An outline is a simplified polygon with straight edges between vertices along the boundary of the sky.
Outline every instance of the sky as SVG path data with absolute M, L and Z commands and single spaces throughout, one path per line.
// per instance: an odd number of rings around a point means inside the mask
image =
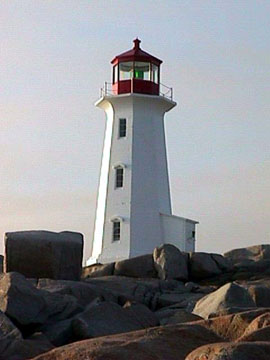
M 229 249 L 270 242 L 270 119 L 270 72 L 270 2 L 258 0 L 188 0 L 1 0 L 0 5 L 0 234 L 2 239 L 7 231 L 42 229 L 54 231 L 69 230 L 83 232 L 85 241 L 85 259 L 90 256 L 105 123 L 105 114 L 94 106 L 103 83 L 111 79 L 111 61 L 114 56 L 131 48 L 133 38 L 140 37 L 142 49 L 162 59 L 162 82 L 174 88 L 174 98 L 178 106 L 166 115 L 166 135 L 173 214 L 198 220 L 196 250 L 222 253 Z M 4 241 L 0 240 L 0 253 L 4 252 Z

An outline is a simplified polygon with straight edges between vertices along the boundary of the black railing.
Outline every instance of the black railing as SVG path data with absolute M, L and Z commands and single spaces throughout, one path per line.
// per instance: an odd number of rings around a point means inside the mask
M 159 85 L 159 96 L 161 96 L 173 101 L 173 88 L 171 87 L 169 87 L 161 83 Z M 100 90 L 100 97 L 109 96 L 114 96 L 116 95 L 113 89 L 112 83 L 106 82 L 105 82 L 103 87 Z M 131 93 L 133 93 L 133 89 L 131 89 Z
M 159 91 L 159 95 L 169 99 L 172 101 L 173 101 L 173 88 L 171 87 L 169 87 L 161 83 L 160 82 Z

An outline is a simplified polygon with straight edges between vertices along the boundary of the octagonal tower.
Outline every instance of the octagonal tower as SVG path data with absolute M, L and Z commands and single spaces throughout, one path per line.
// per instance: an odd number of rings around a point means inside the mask
M 144 51 L 140 47 L 140 40 L 135 38 L 133 48 L 115 57 L 112 61 L 112 84 L 105 83 L 101 93 L 101 97 L 95 105 L 104 110 L 106 114 L 106 128 L 97 203 L 94 234 L 92 248 L 92 255 L 86 264 L 111 262 L 149 253 L 156 247 L 164 243 L 172 243 L 184 251 L 194 251 L 195 241 L 195 229 L 196 221 L 172 215 L 164 129 L 164 114 L 177 105 L 172 99 L 172 89 L 161 85 L 160 80 L 160 68 L 162 61 Z

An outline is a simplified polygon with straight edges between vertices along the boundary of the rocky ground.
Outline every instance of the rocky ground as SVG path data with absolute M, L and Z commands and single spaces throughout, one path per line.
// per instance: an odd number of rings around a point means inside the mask
M 171 245 L 162 245 L 151 254 L 115 263 L 83 268 L 81 280 L 66 280 L 32 277 L 26 277 L 21 273 L 13 271 L 2 273 L 0 279 L 0 359 L 21 360 L 25 359 L 46 360 L 127 360 L 262 360 L 270 359 L 270 245 L 260 245 L 242 249 L 233 250 L 223 255 L 203 253 L 183 253 Z M 9 258 L 13 254 L 9 249 Z

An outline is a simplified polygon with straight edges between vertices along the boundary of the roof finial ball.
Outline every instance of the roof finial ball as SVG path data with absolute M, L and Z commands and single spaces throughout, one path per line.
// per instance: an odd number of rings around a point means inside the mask
M 133 39 L 134 47 L 134 49 L 139 49 L 140 47 L 141 39 L 140 41 L 137 37 L 134 41 Z

